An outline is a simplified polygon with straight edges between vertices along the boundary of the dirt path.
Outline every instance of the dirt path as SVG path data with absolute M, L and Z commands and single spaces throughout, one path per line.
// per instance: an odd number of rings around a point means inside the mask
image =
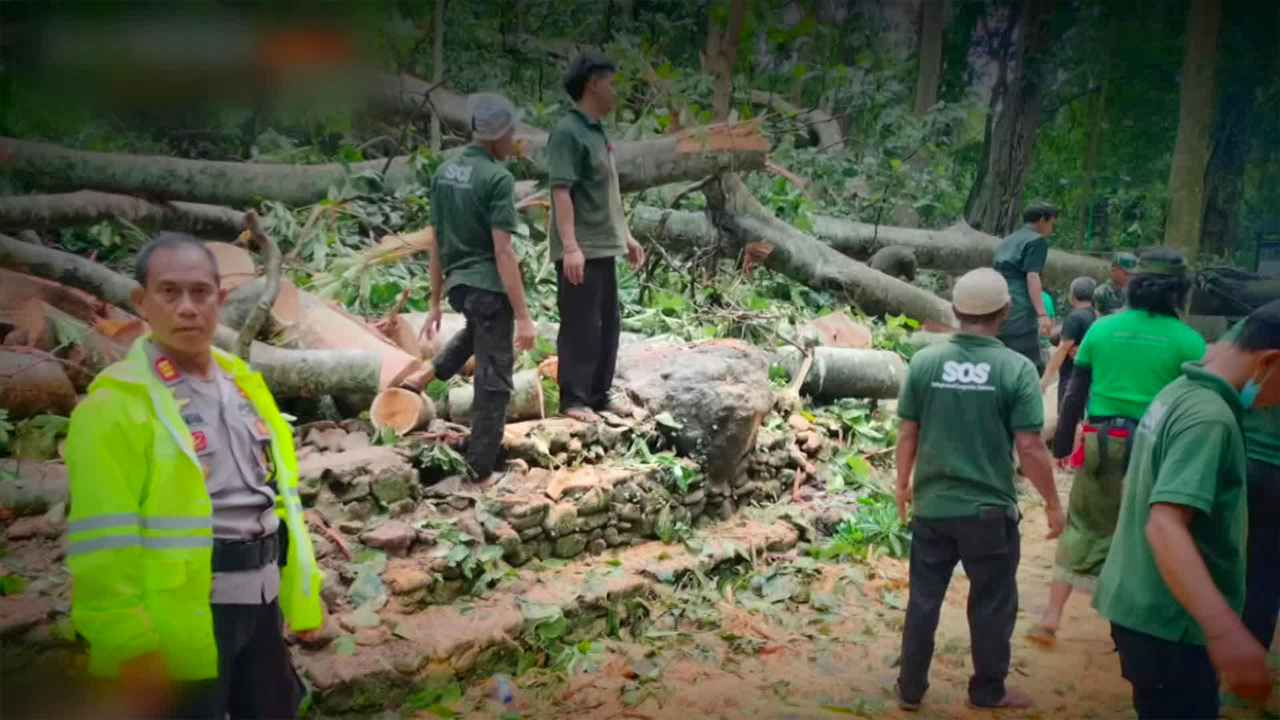
M 1072 597 L 1057 646 L 1049 650 L 1029 643 L 1022 635 L 1045 604 L 1054 543 L 1045 541 L 1043 513 L 1033 509 L 1023 523 L 1023 551 L 1019 580 L 1022 603 L 1014 639 L 1011 683 L 1028 691 L 1038 703 L 1032 711 L 995 713 L 969 710 L 964 704 L 970 664 L 965 602 L 969 582 L 959 571 L 951 585 L 939 628 L 929 692 L 919 713 L 898 711 L 884 689 L 895 674 L 905 599 L 906 562 L 882 558 L 870 568 L 853 564 L 819 563 L 811 603 L 786 603 L 787 613 L 749 613 L 739 604 L 716 603 L 720 625 L 702 632 L 674 633 L 656 642 L 597 641 L 566 684 L 540 683 L 536 672 L 521 678 L 515 710 L 523 718 L 670 718 L 727 719 L 744 717 L 788 719 L 837 718 L 842 716 L 944 718 L 1028 717 L 1132 717 L 1128 684 L 1123 681 L 1105 622 L 1091 608 L 1087 596 Z M 842 580 L 845 591 L 835 609 L 822 613 L 814 606 L 823 591 L 837 592 Z M 455 709 L 483 704 L 485 688 L 473 688 Z M 482 713 L 468 717 L 503 717 Z

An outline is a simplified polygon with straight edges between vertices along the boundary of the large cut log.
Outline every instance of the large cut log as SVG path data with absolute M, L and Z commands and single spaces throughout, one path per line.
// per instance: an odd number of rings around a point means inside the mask
M 945 230 L 928 230 L 862 223 L 815 214 L 812 219 L 812 232 L 816 237 L 847 256 L 862 261 L 869 260 L 878 250 L 896 245 L 913 249 L 920 268 L 958 272 L 991 265 L 998 239 L 972 229 L 962 221 Z M 711 223 L 702 213 L 668 210 L 639 204 L 633 211 L 630 220 L 631 231 L 638 239 L 656 242 L 673 249 L 706 249 L 715 247 L 717 237 Z M 1067 287 L 1075 277 L 1084 276 L 1102 279 L 1109 275 L 1109 261 L 1051 249 L 1046 267 L 1046 280 L 1051 287 Z
M 828 401 L 845 397 L 868 398 L 896 398 L 906 371 L 905 364 L 897 353 L 885 350 L 843 348 L 822 346 L 813 349 L 813 361 L 800 388 L 800 392 L 819 400 Z M 773 360 L 786 368 L 789 377 L 793 377 L 803 365 L 804 355 L 797 347 L 787 347 L 778 349 Z
M 0 319 L 11 320 L 28 335 L 28 345 L 41 350 L 56 352 L 57 356 L 67 361 L 63 368 L 77 392 L 83 392 L 95 376 L 109 365 L 123 358 L 129 350 L 127 345 L 105 335 L 95 327 L 37 298 L 30 298 L 15 310 L 0 310 Z
M 251 254 L 245 247 L 236 244 L 221 242 L 206 242 L 206 246 L 213 254 L 218 268 L 220 288 L 230 291 L 255 279 L 257 275 L 256 265 Z
M 435 405 L 433 401 L 417 392 L 401 388 L 386 388 L 378 393 L 369 409 L 370 420 L 376 428 L 391 427 L 397 435 L 402 436 L 425 425 L 435 418 Z
M 949 304 L 931 293 L 877 271 L 840 253 L 825 243 L 780 220 L 760 204 L 735 174 L 720 175 L 701 188 L 708 201 L 708 210 L 714 224 L 733 251 L 740 252 L 752 243 L 765 243 L 773 247 L 764 261 L 764 265 L 797 281 L 818 289 L 830 290 L 870 315 L 906 315 L 922 322 L 931 322 L 954 326 L 955 319 Z
M 1191 299 L 1190 313 L 1198 315 L 1243 316 L 1270 301 L 1280 299 L 1280 278 L 1265 276 L 1228 267 L 1215 267 L 1202 270 L 1197 274 L 1197 284 Z
M 170 200 L 184 200 L 235 206 L 251 205 L 265 198 L 289 205 L 306 205 L 326 198 L 331 186 L 341 186 L 346 179 L 367 171 L 382 175 L 384 188 L 395 189 L 417 180 L 406 156 L 349 164 L 289 165 L 182 159 L 167 156 L 133 155 L 77 150 L 46 143 L 0 137 L 0 171 L 35 188 L 50 191 L 92 189 Z M 757 123 L 696 127 L 673 136 L 617 144 L 615 150 L 621 188 L 628 192 L 669 183 L 697 179 L 728 170 L 762 169 L 769 146 Z M 539 164 L 543 164 L 547 134 L 541 131 L 521 137 L 521 147 Z
M 76 401 L 76 392 L 63 367 L 63 362 L 49 354 L 34 349 L 2 348 L 0 352 L 0 407 L 8 410 L 9 421 L 44 413 L 69 415 Z
M 38 276 L 91 294 L 123 309 L 133 311 L 130 292 L 138 286 L 134 280 L 85 258 L 21 241 L 0 233 L 0 264 L 9 269 Z
M 544 399 L 542 390 L 540 373 L 535 369 L 518 372 L 513 376 L 514 391 L 507 409 L 506 419 L 510 422 L 544 418 Z M 474 385 L 469 384 L 450 389 L 445 404 L 445 413 L 450 421 L 461 424 L 470 424 L 474 398 Z
M 380 359 L 379 388 L 396 386 L 405 378 L 422 368 L 421 361 L 369 329 L 364 322 L 337 308 L 311 293 L 298 291 L 298 322 L 282 330 L 285 343 L 308 349 L 360 350 L 374 354 Z
M 385 184 L 392 189 L 416 180 L 416 173 L 408 166 L 407 156 L 348 164 L 293 165 L 181 159 L 169 156 L 123 154 L 77 150 L 58 145 L 0 137 L 0 171 L 35 188 L 51 191 L 93 189 L 170 200 L 186 200 L 239 207 L 252 205 L 263 199 L 273 199 L 288 205 L 305 205 L 326 198 L 330 187 L 343 185 L 345 179 L 366 171 L 381 174 L 386 167 Z
M 98 309 L 103 305 L 103 301 L 89 293 L 36 276 L 0 267 L 0 308 L 8 308 L 15 307 L 30 299 L 40 299 L 85 322 L 91 322 L 98 317 Z
M 155 202 L 133 196 L 87 190 L 77 192 L 0 197 L 0 228 L 25 229 L 56 228 L 73 225 L 89 225 L 108 220 L 121 219 L 148 229 L 180 230 L 198 234 L 232 236 L 244 229 L 243 213 L 234 209 L 215 205 L 177 201 Z
M 251 344 L 249 363 L 251 369 L 261 373 L 269 389 L 278 397 L 313 397 L 321 395 L 373 395 L 378 391 L 382 363 L 377 355 L 362 350 L 346 349 L 315 350 L 282 348 L 255 341 Z M 225 326 L 219 326 L 214 338 L 215 345 L 230 352 L 237 344 L 237 331 Z

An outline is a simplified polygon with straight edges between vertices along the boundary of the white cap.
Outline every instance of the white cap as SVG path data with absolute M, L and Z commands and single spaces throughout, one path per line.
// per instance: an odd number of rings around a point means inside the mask
M 498 93 L 477 93 L 469 96 L 468 101 L 472 136 L 474 140 L 489 141 L 498 140 L 513 130 L 521 114 L 508 99 Z
M 952 304 L 957 312 L 972 316 L 988 315 L 1000 310 L 1011 302 L 1007 282 L 1000 273 L 991 268 L 979 268 L 966 273 L 957 280 L 952 290 Z

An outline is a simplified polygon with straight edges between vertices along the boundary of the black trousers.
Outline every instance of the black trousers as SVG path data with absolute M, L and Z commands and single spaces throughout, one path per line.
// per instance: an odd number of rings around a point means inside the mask
M 219 656 L 219 678 L 190 684 L 183 690 L 176 717 L 182 720 L 222 720 L 229 715 L 233 720 L 295 718 L 303 695 L 303 687 L 294 669 L 282 632 L 283 618 L 277 601 L 259 605 L 211 605 L 215 635 Z
M 471 356 L 475 355 L 474 390 L 470 435 L 465 456 L 476 478 L 486 478 L 497 465 L 507 409 L 513 390 L 514 344 L 514 313 L 506 295 L 467 286 L 456 286 L 449 293 L 450 304 L 465 316 L 466 323 L 462 331 L 456 334 L 433 360 L 437 379 L 447 380 L 457 373 Z
M 1034 363 L 1039 374 L 1043 375 L 1045 364 L 1039 339 L 1038 329 L 1030 332 L 1014 335 L 1000 335 L 999 338 L 1008 348 L 1025 356 Z
M 1204 646 L 1170 641 L 1112 623 L 1112 636 L 1119 654 L 1123 677 L 1132 684 L 1134 707 L 1140 720 L 1213 720 L 1219 717 L 1219 681 Z
M 992 508 L 984 516 L 937 519 L 916 518 L 913 522 L 909 577 L 910 591 L 904 626 L 898 683 L 903 700 L 918 703 L 929 686 L 928 675 L 940 613 L 956 563 L 962 561 L 970 582 L 968 612 L 974 673 L 969 683 L 970 703 L 980 706 L 994 706 L 1004 700 L 1018 600 L 1016 573 L 1020 557 L 1020 536 L 1017 523 L 1000 508 Z
M 561 320 L 557 343 L 559 359 L 558 370 L 561 409 L 581 408 L 604 409 L 607 405 L 609 392 L 615 371 L 621 324 L 616 275 L 616 258 L 611 257 L 586 260 L 583 283 L 571 285 L 564 276 L 562 263 L 557 263 L 558 304 Z
M 1251 459 L 1248 470 L 1248 525 L 1246 591 L 1246 599 L 1242 615 L 1244 623 L 1264 647 L 1269 648 L 1275 636 L 1278 614 L 1280 610 L 1280 467 Z

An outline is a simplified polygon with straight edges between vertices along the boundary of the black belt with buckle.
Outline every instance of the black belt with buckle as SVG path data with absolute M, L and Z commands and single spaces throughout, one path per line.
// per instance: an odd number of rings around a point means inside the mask
M 234 572 L 255 570 L 278 561 L 281 554 L 280 532 L 261 538 L 243 541 L 214 539 L 212 555 L 212 572 Z

